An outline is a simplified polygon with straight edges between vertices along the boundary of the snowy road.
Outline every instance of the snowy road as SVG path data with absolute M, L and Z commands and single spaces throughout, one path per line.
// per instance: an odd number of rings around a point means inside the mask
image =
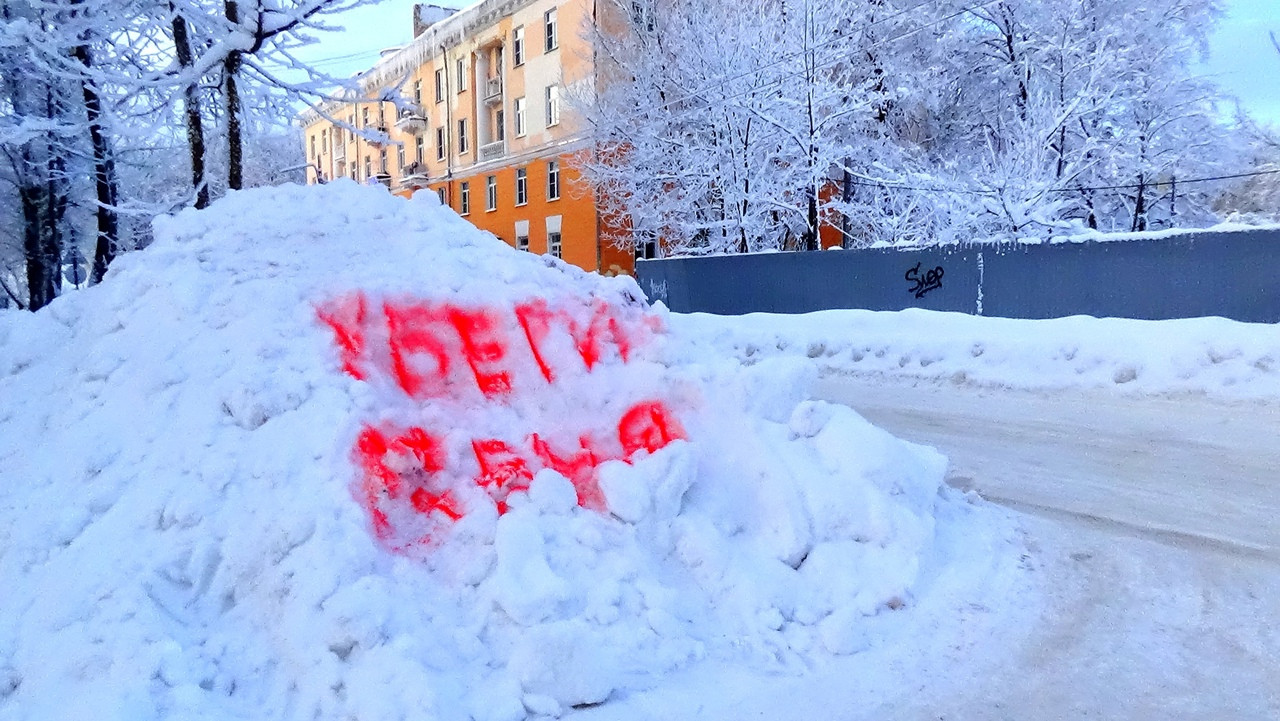
M 848 404 L 898 436 L 938 447 L 952 458 L 951 483 L 974 487 L 985 496 L 1022 512 L 1030 564 L 1042 603 L 1031 618 L 945 650 L 935 661 L 941 674 L 907 692 L 888 693 L 882 709 L 849 717 L 1002 719 L 1119 718 L 1142 719 L 1280 719 L 1280 552 L 1280 413 L 1274 405 L 1221 403 L 1200 398 L 1158 399 L 1078 392 L 1049 394 L 930 385 L 913 386 L 829 376 L 819 386 L 817 396 Z
M 986 498 L 1022 511 L 1051 516 L 1070 515 L 1081 521 L 1112 526 L 1114 530 L 1159 538 L 1180 545 L 1219 545 L 1280 559 L 1280 404 L 1217 401 L 1195 396 L 1171 398 L 1131 397 L 1105 392 L 1060 391 L 1051 393 L 981 389 L 951 385 L 883 383 L 836 376 L 821 380 L 816 397 L 852 406 L 876 424 L 905 439 L 937 447 L 951 458 L 950 483 L 976 489 Z

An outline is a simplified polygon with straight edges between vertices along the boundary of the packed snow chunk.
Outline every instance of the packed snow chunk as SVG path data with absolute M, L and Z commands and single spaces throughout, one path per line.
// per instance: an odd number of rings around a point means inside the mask
M 894 439 L 847 409 L 808 401 L 812 370 L 783 359 L 747 369 L 731 358 L 673 356 L 666 312 L 650 309 L 633 280 L 591 275 L 552 259 L 514 251 L 428 198 L 408 201 L 341 180 L 331 184 L 233 193 L 210 208 L 159 219 L 150 249 L 121 256 L 102 285 L 60 299 L 39 314 L 0 313 L 0 440 L 0 718 L 59 719 L 77 715 L 69 699 L 105 718 L 462 719 L 509 721 L 622 699 L 697 664 L 774 673 L 873 645 L 867 624 L 911 611 L 913 596 L 948 555 L 935 548 L 937 518 L 956 524 L 986 522 L 940 488 L 944 463 L 936 453 Z

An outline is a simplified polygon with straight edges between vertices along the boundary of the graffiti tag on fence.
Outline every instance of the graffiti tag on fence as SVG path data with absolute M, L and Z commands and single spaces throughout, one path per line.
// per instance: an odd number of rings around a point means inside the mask
M 938 266 L 921 274 L 921 261 L 914 266 L 905 272 L 905 279 L 913 284 L 907 289 L 916 299 L 920 299 L 930 291 L 941 287 L 944 270 L 942 266 Z

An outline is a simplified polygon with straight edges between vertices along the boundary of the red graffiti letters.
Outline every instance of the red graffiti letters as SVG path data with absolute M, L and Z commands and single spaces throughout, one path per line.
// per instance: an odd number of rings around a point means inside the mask
M 607 507 L 597 479 L 597 467 L 608 461 L 632 462 L 638 453 L 653 453 L 686 434 L 667 404 L 653 398 L 620 406 L 622 413 L 560 441 L 535 431 L 511 438 L 513 427 L 530 420 L 531 409 L 546 415 L 547 399 L 575 389 L 574 378 L 593 373 L 598 367 L 626 365 L 645 340 L 661 331 L 658 319 L 637 308 L 616 309 L 601 301 L 553 304 L 536 298 L 509 308 L 473 307 L 413 299 L 375 303 L 359 293 L 319 307 L 317 318 L 333 332 L 343 372 L 435 411 L 442 419 L 421 426 L 365 425 L 357 437 L 353 457 L 361 472 L 357 495 L 369 513 L 375 535 L 396 551 L 431 544 L 441 532 L 483 504 L 506 514 L 510 494 L 527 491 L 538 472 L 549 468 L 572 482 L 579 506 L 601 512 Z M 547 423 L 563 429 L 564 419 L 552 414 Z M 482 434 L 487 422 L 498 427 L 500 433 Z

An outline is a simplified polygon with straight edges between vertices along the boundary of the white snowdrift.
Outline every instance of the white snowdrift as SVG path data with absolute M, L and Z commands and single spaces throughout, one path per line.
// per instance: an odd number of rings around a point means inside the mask
M 911 309 L 897 312 L 831 310 L 799 315 L 755 314 L 733 317 L 696 314 L 671 316 L 672 333 L 686 345 L 677 355 L 692 358 L 713 354 L 737 358 L 750 365 L 768 359 L 808 359 L 822 371 L 1024 389 L 1111 388 L 1130 393 L 1201 393 L 1231 398 L 1280 398 L 1280 325 L 1243 323 L 1222 318 L 1151 321 L 1080 316 L 1048 320 L 1015 320 Z
M 42 313 L 0 315 L 0 719 L 516 719 L 616 700 L 703 660 L 775 670 L 868 647 L 867 623 L 910 614 L 914 592 L 957 553 L 937 543 L 1002 526 L 941 487 L 945 461 L 937 453 L 896 440 L 845 408 L 806 401 L 807 365 L 784 360 L 754 365 L 670 359 L 660 317 L 644 309 L 633 281 L 586 274 L 553 260 L 512 251 L 423 196 L 407 201 L 343 181 L 326 186 L 245 192 L 158 223 L 154 246 L 119 259 L 107 284 L 60 299 Z M 669 415 L 645 411 L 637 431 L 621 419 L 648 402 Z M 512 308 L 560 310 L 522 321 Z M 398 440 L 376 449 L 369 429 Z M 485 468 L 479 448 L 502 448 Z M 390 318 L 409 307 L 426 315 Z

